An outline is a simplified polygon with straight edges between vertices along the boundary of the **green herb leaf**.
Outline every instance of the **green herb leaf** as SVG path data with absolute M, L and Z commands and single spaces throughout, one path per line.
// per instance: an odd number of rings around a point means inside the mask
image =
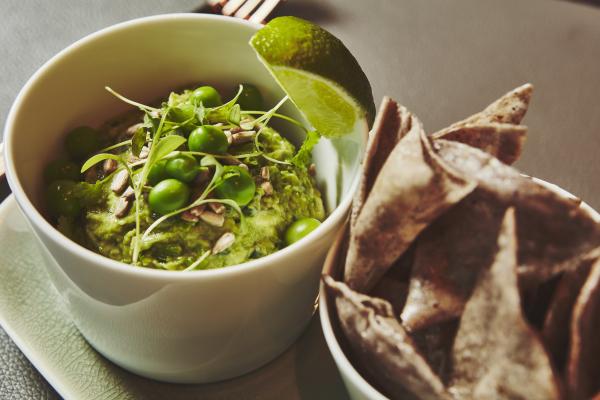
M 203 126 L 206 115 L 206 109 L 203 105 L 201 101 L 196 107 L 196 115 L 201 125 Z
M 243 90 L 243 85 L 240 85 L 237 93 L 233 99 L 222 105 L 214 108 L 207 108 L 205 114 L 205 118 L 208 122 L 212 124 L 220 122 L 223 123 L 229 122 L 228 118 L 231 110 L 236 105 L 237 101 Z
M 231 109 L 229 113 L 228 120 L 231 123 L 239 126 L 241 119 L 241 110 L 239 104 L 235 104 Z
M 81 169 L 81 173 L 85 172 L 86 171 L 92 167 L 100 162 L 104 161 L 108 159 L 112 159 L 119 162 L 119 163 L 123 163 L 123 161 L 121 157 L 114 154 L 106 153 L 101 153 L 93 156 L 86 161 L 83 165 Z
M 256 120 L 245 120 L 245 121 L 240 123 L 240 125 L 239 125 L 242 130 L 246 130 L 246 131 L 254 129 L 256 124 L 255 123 Z
M 161 120 L 152 117 L 149 112 L 146 111 L 144 114 L 143 121 L 143 127 L 147 129 L 148 129 L 148 131 L 154 134 L 157 128 L 160 121 Z
M 134 156 L 138 157 L 141 153 L 142 149 L 146 142 L 146 132 L 144 128 L 141 127 L 137 129 L 132 138 L 131 145 L 131 150 Z
M 200 197 L 200 199 L 205 198 L 208 193 L 213 190 L 216 184 L 219 180 L 223 172 L 223 167 L 221 163 L 219 163 L 215 157 L 209 155 L 202 158 L 200 165 L 202 167 L 215 166 L 215 172 L 211 180 L 204 191 Z
M 300 167 L 307 167 L 311 163 L 312 159 L 312 150 L 319 140 L 321 136 L 317 131 L 308 131 L 304 141 L 297 153 L 294 156 L 291 161 L 295 166 Z
M 151 163 L 158 161 L 177 149 L 187 141 L 186 138 L 178 135 L 171 135 L 163 138 L 159 141 L 154 152 L 152 160 L 147 161 Z

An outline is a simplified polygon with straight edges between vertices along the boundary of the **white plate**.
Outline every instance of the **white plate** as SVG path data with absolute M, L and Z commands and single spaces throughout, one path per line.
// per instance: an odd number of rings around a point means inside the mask
M 61 302 L 59 295 L 51 284 L 43 266 L 40 253 L 29 229 L 12 196 L 0 204 L 0 324 L 25 355 L 64 399 L 186 399 L 190 398 L 215 399 L 346 399 L 347 395 L 324 341 L 318 317 L 314 318 L 307 330 L 299 340 L 281 356 L 263 368 L 236 379 L 207 385 L 176 385 L 157 382 L 128 373 L 105 359 L 91 348 L 73 325 Z

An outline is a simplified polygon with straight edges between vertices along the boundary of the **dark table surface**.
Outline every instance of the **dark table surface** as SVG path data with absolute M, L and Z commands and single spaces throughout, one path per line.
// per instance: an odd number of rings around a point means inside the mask
M 525 172 L 553 182 L 580 196 L 594 207 L 600 207 L 600 161 L 600 11 L 590 6 L 550 1 L 526 1 L 514 0 L 499 2 L 472 0 L 453 1 L 387 0 L 289 0 L 277 12 L 308 18 L 323 25 L 344 40 L 356 55 L 372 83 L 376 103 L 386 93 L 406 105 L 421 117 L 430 132 L 478 110 L 502 93 L 526 81 L 534 82 L 536 91 L 530 113 L 525 121 L 531 129 L 525 153 L 518 166 Z M 69 1 L 3 0 L 3 20 L 0 28 L 0 120 L 2 127 L 12 101 L 29 76 L 45 61 L 67 45 L 87 34 L 112 24 L 132 18 L 170 12 L 184 12 L 197 9 L 201 2 L 192 0 Z M 0 399 L 35 398 L 52 399 L 59 397 L 15 346 L 4 331 L 0 329 Z M 0 200 L 8 194 L 6 187 L 0 187 Z

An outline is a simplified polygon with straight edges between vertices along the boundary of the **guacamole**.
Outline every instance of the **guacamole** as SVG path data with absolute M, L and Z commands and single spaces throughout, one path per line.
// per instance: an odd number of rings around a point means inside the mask
M 261 112 L 263 102 L 256 87 L 244 84 L 233 99 L 223 104 L 220 93 L 208 86 L 171 94 L 158 108 L 146 106 L 116 95 L 140 109 L 109 121 L 98 129 L 79 127 L 67 134 L 65 145 L 68 155 L 50 163 L 46 172 L 48 213 L 62 233 L 93 251 L 115 260 L 138 266 L 171 270 L 210 269 L 238 264 L 270 254 L 297 240 L 298 231 L 307 233 L 326 217 L 321 197 L 315 181 L 310 155 L 316 133 L 309 131 L 304 145 L 298 149 L 269 125 L 271 118 L 280 118 L 298 124 L 298 122 L 276 113 L 276 108 Z M 74 179 L 74 165 L 83 172 L 79 179 Z

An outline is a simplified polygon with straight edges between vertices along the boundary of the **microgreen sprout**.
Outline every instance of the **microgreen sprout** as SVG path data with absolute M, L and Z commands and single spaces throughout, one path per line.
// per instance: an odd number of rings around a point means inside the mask
M 113 89 L 107 86 L 104 88 L 113 95 L 124 102 L 134 106 L 138 108 L 143 111 L 145 111 L 151 113 L 160 113 L 161 110 L 153 107 L 148 106 L 130 99 L 129 99 L 113 90 Z
M 196 261 L 182 271 L 190 271 L 196 269 L 209 255 L 210 257 L 211 252 L 212 251 L 208 250 L 202 254 Z
M 275 159 L 266 154 L 259 138 L 273 117 L 284 120 L 302 128 L 307 134 L 307 138 L 298 153 L 291 161 L 296 166 L 309 158 L 310 151 L 318 139 L 318 134 L 307 130 L 301 122 L 277 112 L 289 98 L 285 96 L 270 111 L 243 111 L 237 102 L 244 88 L 240 85 L 235 96 L 224 104 L 214 107 L 205 107 L 202 101 L 189 103 L 179 95 L 173 93 L 160 109 L 127 98 L 106 86 L 106 90 L 119 99 L 141 110 L 144 114 L 143 123 L 136 129 L 131 138 L 104 148 L 87 160 L 82 167 L 81 173 L 107 159 L 117 160 L 119 167 L 99 181 L 103 184 L 117 172 L 126 169 L 134 192 L 135 210 L 135 234 L 131 241 L 131 254 L 132 264 L 138 265 L 141 252 L 152 246 L 155 229 L 170 218 L 196 207 L 210 203 L 220 203 L 236 211 L 240 218 L 240 225 L 244 225 L 244 215 L 240 206 L 245 204 L 250 198 L 247 191 L 244 201 L 218 192 L 231 189 L 234 181 L 242 179 L 250 179 L 252 194 L 254 190 L 254 183 L 251 176 L 231 166 L 224 167 L 222 163 L 235 164 L 249 158 L 262 157 L 271 162 L 290 166 L 290 162 Z M 153 186 L 147 183 L 151 168 L 164 158 L 171 159 L 180 155 L 200 157 L 200 167 L 209 167 L 213 172 L 209 182 L 198 197 L 188 205 L 167 213 L 157 218 L 142 232 L 141 210 L 145 192 L 152 191 Z M 236 129 L 247 130 L 256 130 L 253 140 L 254 150 L 241 154 L 220 153 L 216 154 L 202 151 L 190 151 L 181 149 L 189 140 L 180 134 L 199 123 L 212 125 L 224 131 Z M 145 159 L 135 159 L 127 163 L 122 154 L 112 154 L 127 146 L 133 156 L 139 157 L 145 145 L 149 149 Z M 195 270 L 212 253 L 209 249 L 184 270 Z M 213 198 L 212 193 L 216 193 L 217 198 Z

